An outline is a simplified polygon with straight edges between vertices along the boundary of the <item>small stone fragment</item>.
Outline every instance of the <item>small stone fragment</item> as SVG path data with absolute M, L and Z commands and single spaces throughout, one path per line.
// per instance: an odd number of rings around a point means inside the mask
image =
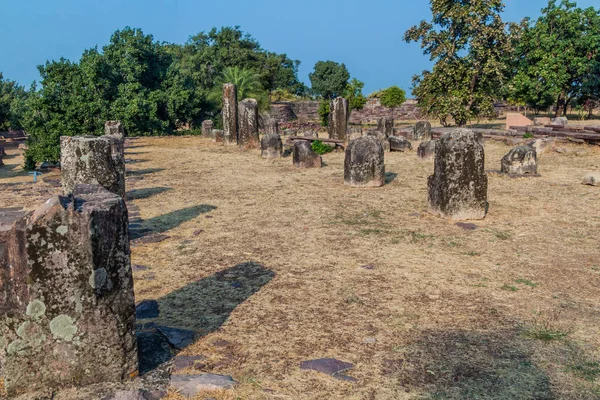
M 591 173 L 584 176 L 582 184 L 586 185 L 595 186 L 600 186 L 600 173 Z
M 458 222 L 455 225 L 465 230 L 475 230 L 479 227 L 478 226 L 472 223 Z
M 501 171 L 504 173 L 520 175 L 529 174 L 537 174 L 537 156 L 536 151 L 533 147 L 525 146 L 519 146 L 510 150 L 510 152 L 501 159 Z
M 239 383 L 230 376 L 212 374 L 206 373 L 208 374 L 192 375 L 171 375 L 170 386 L 177 390 L 184 396 L 188 397 L 193 397 L 199 393 L 205 391 L 225 390 L 234 388 Z
M 300 368 L 304 370 L 312 370 L 330 375 L 334 375 L 339 373 L 344 372 L 354 367 L 353 364 L 332 358 L 322 358 L 313 360 L 305 361 L 301 363 Z

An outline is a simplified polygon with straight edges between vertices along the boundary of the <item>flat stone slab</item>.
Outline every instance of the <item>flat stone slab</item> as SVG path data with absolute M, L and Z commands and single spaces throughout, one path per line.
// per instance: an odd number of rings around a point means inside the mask
M 300 368 L 306 370 L 312 370 L 323 373 L 331 375 L 335 375 L 348 370 L 355 366 L 351 363 L 345 362 L 332 358 L 322 358 L 313 360 L 305 361 L 301 363 Z
M 136 305 L 136 319 L 142 319 L 157 318 L 160 312 L 158 302 L 155 300 L 145 300 Z
M 173 365 L 173 372 L 176 372 L 186 368 L 194 368 L 199 367 L 202 361 L 206 360 L 206 357 L 202 356 L 183 356 L 179 355 L 174 358 Z
M 171 346 L 180 350 L 192 344 L 194 341 L 196 333 L 195 331 L 183 329 L 167 327 L 163 326 L 158 326 L 157 329 L 160 333 L 164 335 L 169 342 Z
M 206 373 L 208 374 L 192 375 L 172 375 L 170 383 L 172 387 L 178 390 L 183 395 L 187 397 L 192 397 L 203 391 L 209 391 L 231 389 L 235 387 L 238 382 L 234 380 L 231 376 L 212 374 Z

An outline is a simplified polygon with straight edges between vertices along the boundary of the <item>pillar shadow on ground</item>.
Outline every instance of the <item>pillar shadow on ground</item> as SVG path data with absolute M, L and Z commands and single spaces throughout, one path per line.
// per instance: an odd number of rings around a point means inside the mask
M 387 172 L 385 174 L 385 184 L 389 184 L 390 183 L 396 179 L 398 175 L 397 173 Z
M 383 374 L 394 376 L 402 386 L 409 390 L 429 393 L 427 398 L 436 399 L 480 399 L 497 400 L 510 399 L 533 400 L 549 400 L 555 398 L 550 380 L 546 373 L 537 367 L 532 359 L 532 352 L 526 339 L 520 337 L 517 331 L 491 332 L 469 331 L 434 331 L 428 330 L 421 333 L 418 339 L 404 350 L 402 354 L 397 353 L 383 362 Z
M 156 187 L 152 188 L 135 189 L 131 190 L 126 193 L 126 200 L 135 200 L 146 199 L 155 195 L 169 191 L 173 189 L 169 187 Z
M 160 234 L 168 231 L 192 219 L 216 209 L 216 206 L 202 204 L 174 211 L 169 213 L 143 220 L 142 219 L 130 220 L 130 239 L 133 240 L 139 239 L 152 234 Z
M 149 301 L 139 304 L 137 310 L 137 330 L 140 364 L 140 373 L 144 374 L 155 369 L 160 365 L 170 360 L 176 353 L 192 344 L 200 338 L 216 330 L 224 324 L 235 309 L 273 279 L 274 272 L 255 262 L 246 262 L 216 273 L 206 278 L 188 284 L 155 301 Z
M 126 176 L 140 176 L 154 173 L 163 171 L 166 169 L 162 168 L 149 168 L 145 169 L 135 170 L 130 170 L 126 171 Z

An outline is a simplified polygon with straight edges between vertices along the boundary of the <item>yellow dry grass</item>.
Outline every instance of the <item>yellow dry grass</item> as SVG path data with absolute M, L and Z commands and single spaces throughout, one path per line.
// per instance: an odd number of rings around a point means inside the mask
M 572 150 L 567 154 L 549 152 L 540 156 L 539 178 L 511 178 L 493 174 L 489 175 L 489 214 L 474 231 L 464 230 L 449 221 L 427 215 L 427 178 L 433 171 L 433 162 L 417 160 L 415 152 L 385 154 L 389 183 L 378 189 L 359 189 L 343 186 L 343 153 L 325 154 L 323 169 L 295 170 L 289 158 L 262 161 L 258 151 L 242 151 L 195 137 L 137 138 L 127 157 L 138 161 L 128 166 L 141 179 L 129 185 L 138 194 L 129 201 L 139 207 L 144 226 L 171 236 L 161 243 L 134 245 L 131 263 L 150 268 L 134 273 L 136 300 L 157 299 L 161 307 L 160 324 L 198 330 L 202 336 L 181 354 L 206 356 L 202 371 L 233 376 L 241 384 L 232 392 L 211 397 L 228 399 L 409 399 L 421 397 L 443 399 L 592 399 L 600 397 L 599 376 L 585 367 L 599 361 L 600 329 L 600 189 L 580 184 L 583 174 L 600 169 L 599 147 L 560 145 Z M 298 368 L 303 360 L 331 357 L 356 364 L 347 374 L 357 379 L 356 384 Z M 500 158 L 511 149 L 501 142 L 486 142 L 486 169 L 499 169 Z M 33 203 L 34 195 L 0 196 L 1 206 Z M 172 392 L 168 399 L 182 398 Z

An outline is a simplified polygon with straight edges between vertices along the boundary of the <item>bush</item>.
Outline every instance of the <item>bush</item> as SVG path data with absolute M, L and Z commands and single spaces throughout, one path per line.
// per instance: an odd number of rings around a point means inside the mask
M 23 166 L 24 170 L 28 171 L 32 171 L 35 170 L 36 166 L 36 162 L 34 158 L 30 155 L 26 154 L 24 160 L 24 164 Z
M 532 138 L 535 136 L 531 133 L 525 133 L 523 136 L 523 138 L 528 139 Z
M 316 140 L 312 142 L 312 148 L 317 154 L 322 155 L 332 151 L 334 148 L 334 146 L 331 146 L 322 142 L 323 141 Z
M 318 110 L 321 126 L 325 127 L 328 126 L 328 123 L 330 111 L 330 105 L 328 100 L 323 100 L 319 105 Z

